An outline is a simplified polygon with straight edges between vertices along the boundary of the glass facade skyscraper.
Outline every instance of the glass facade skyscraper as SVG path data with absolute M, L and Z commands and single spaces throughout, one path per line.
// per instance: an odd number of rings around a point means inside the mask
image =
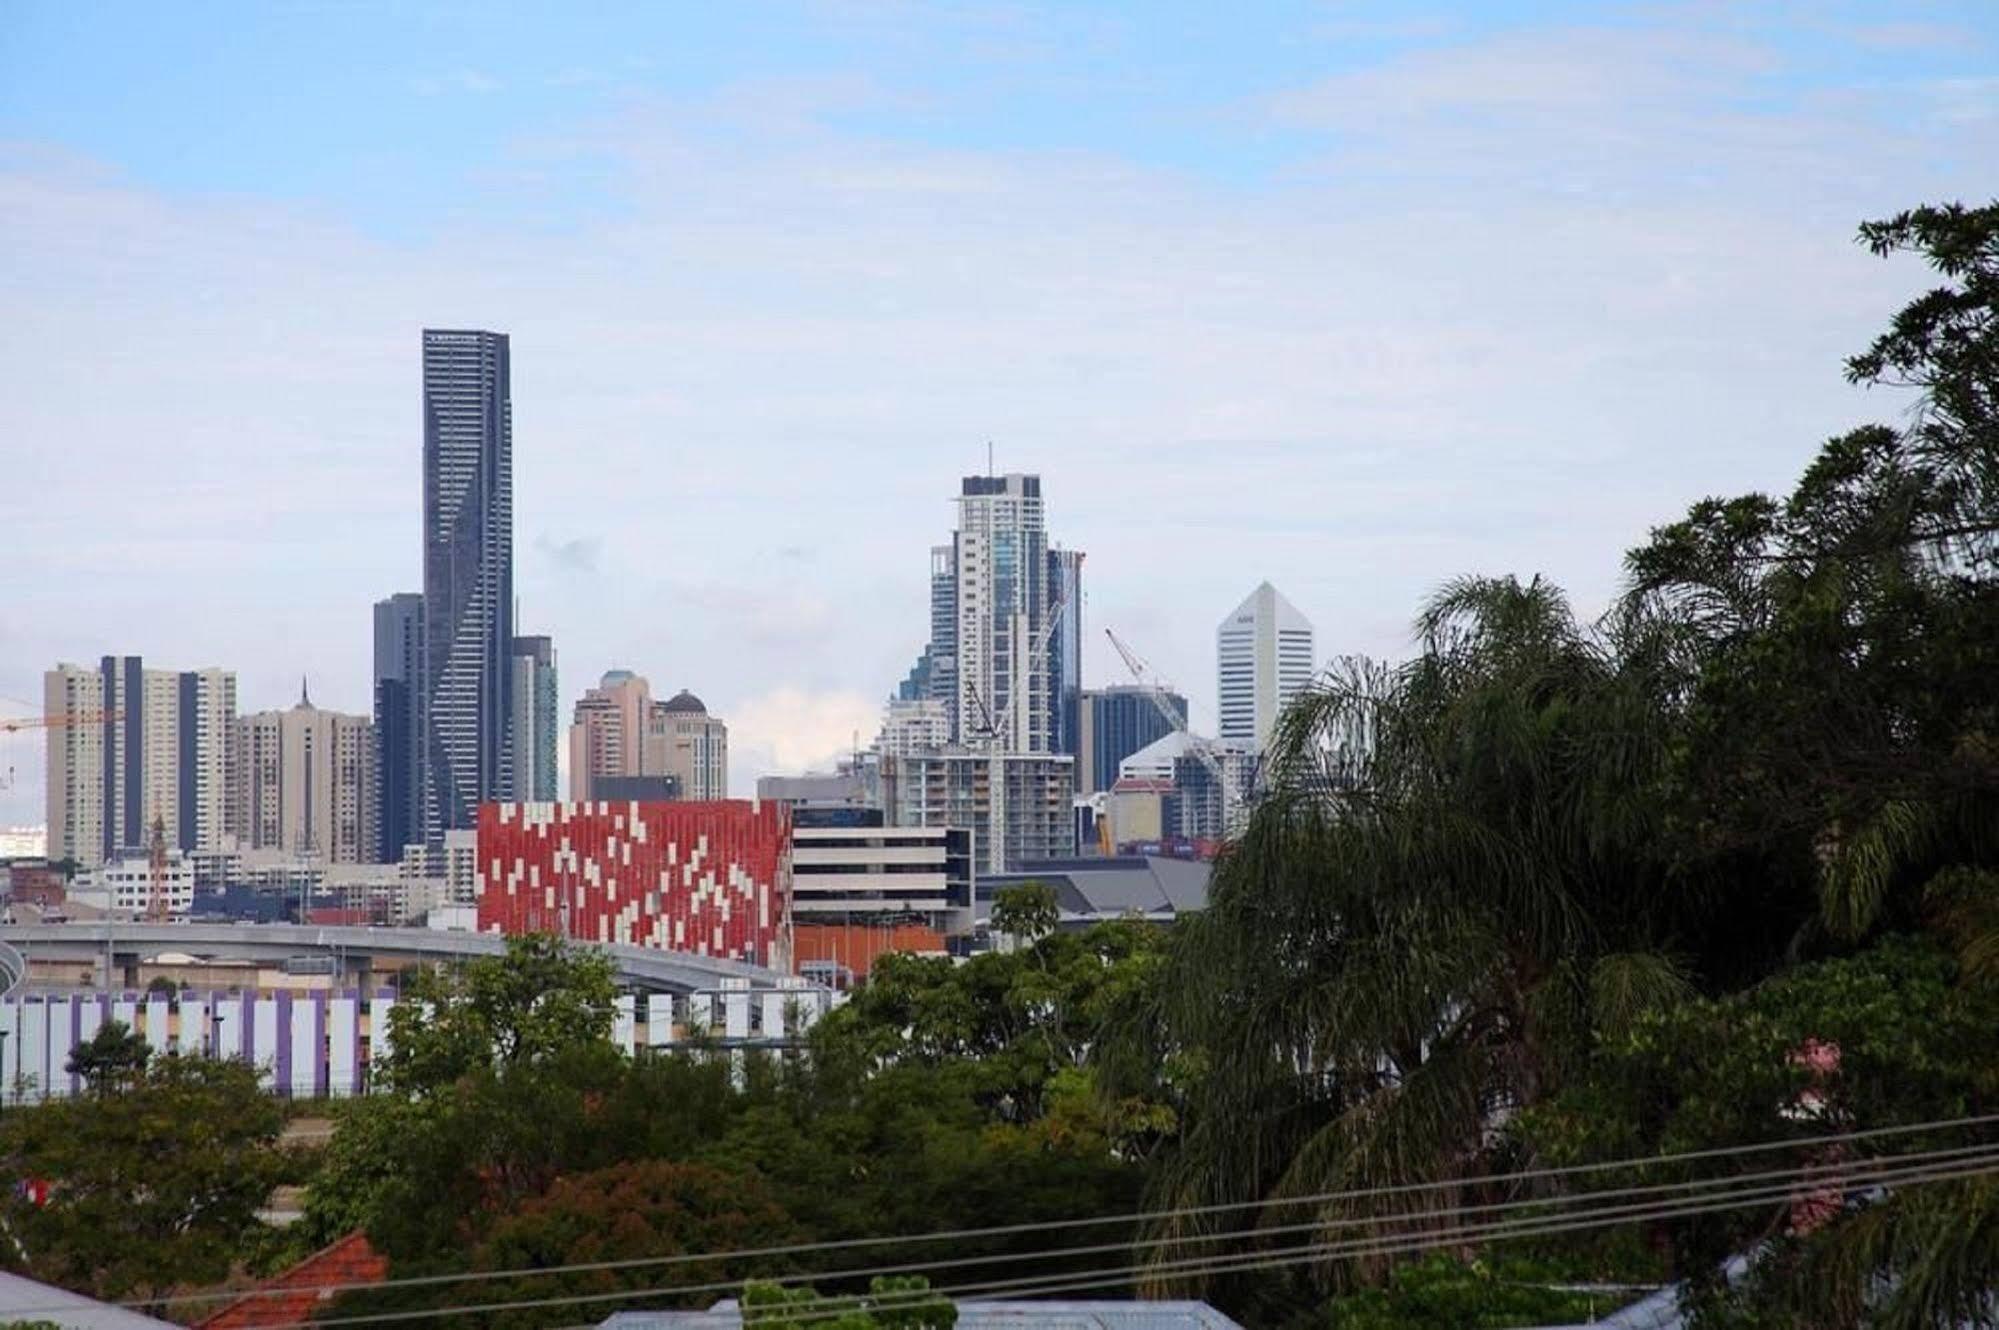
M 424 594 L 425 650 L 423 759 L 425 842 L 437 846 L 446 830 L 473 828 L 480 802 L 513 798 L 512 707 L 513 577 L 512 455 L 509 338 L 493 331 L 427 330 L 422 333 L 424 440 Z
M 424 597 L 407 591 L 375 603 L 373 633 L 373 708 L 375 735 L 375 857 L 379 863 L 399 862 L 405 847 L 422 839 L 425 825 L 422 732 L 423 673 L 426 665 L 424 642 Z

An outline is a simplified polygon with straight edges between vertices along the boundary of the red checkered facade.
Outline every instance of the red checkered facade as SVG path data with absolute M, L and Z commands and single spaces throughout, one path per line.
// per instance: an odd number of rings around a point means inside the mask
M 623 943 L 771 965 L 789 901 L 789 807 L 779 803 L 733 800 L 707 802 L 615 802 L 482 804 L 478 821 L 479 928 L 509 934 L 551 932 L 591 941 Z

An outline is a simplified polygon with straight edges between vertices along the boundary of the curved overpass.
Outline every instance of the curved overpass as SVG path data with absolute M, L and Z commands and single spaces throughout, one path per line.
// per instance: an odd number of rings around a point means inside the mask
M 498 935 L 425 929 L 277 924 L 169 924 L 94 921 L 0 926 L 0 994 L 21 985 L 27 969 L 25 958 L 94 964 L 109 954 L 147 959 L 168 953 L 201 959 L 277 963 L 304 955 L 329 955 L 370 964 L 376 961 L 394 965 L 456 961 L 503 953 L 506 940 Z M 680 994 L 721 989 L 725 980 L 746 981 L 749 989 L 811 987 L 779 971 L 727 960 L 618 944 L 593 944 L 614 961 L 620 982 L 642 991 Z

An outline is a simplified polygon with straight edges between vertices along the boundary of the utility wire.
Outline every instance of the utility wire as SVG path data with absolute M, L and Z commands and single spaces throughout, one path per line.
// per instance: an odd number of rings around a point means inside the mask
M 1784 1197 L 1659 1208 L 1653 1212 L 1623 1216 L 1566 1218 L 1529 1227 L 1519 1223 L 1487 1229 L 1455 1230 L 1363 1244 L 1333 1244 L 1213 1257 L 1172 1264 L 1170 1272 L 1184 1278 L 1300 1266 L 1333 1258 L 1354 1259 L 1414 1253 L 1464 1245 L 1468 1241 L 1504 1241 L 1598 1229 L 1657 1219 L 1682 1217 L 1764 1206 Z M 969 1299 L 1008 1293 L 1024 1298 L 1126 1285 L 1137 1278 L 1160 1273 L 1168 1267 L 1135 1265 L 1119 1269 L 1038 1276 L 1031 1279 L 967 1284 L 873 1295 L 828 1298 L 828 1308 L 782 1313 L 787 1321 L 806 1322 L 841 1317 L 862 1301 L 871 1309 L 890 1311 L 936 1298 Z M 1922 1172 L 1892 1180 L 1895 1186 L 1912 1186 L 1988 1175 L 1999 1170 L 1999 1162 L 1988 1161 L 1980 1166 Z M 595 1330 L 587 1322 L 565 1330 Z M 271 1330 L 297 1330 L 301 1327 L 275 1327 Z M 744 1325 L 757 1323 L 753 1314 Z
M 688 1253 L 493 1271 L 464 1271 L 391 1280 L 373 1284 L 350 1282 L 311 1286 L 317 1294 L 329 1294 L 365 1289 L 401 1288 L 722 1261 L 1050 1232 L 1163 1219 L 1424 1194 L 1488 1183 L 1503 1184 L 1652 1167 L 1988 1125 L 1999 1122 L 1999 1113 L 1905 1125 L 1800 1137 L 1587 1164 L 1564 1165 L 1492 1175 L 1482 1178 L 1397 1184 L 1266 1199 L 944 1231 L 783 1244 L 710 1253 Z M 136 1309 L 285 1296 L 301 1290 L 296 1288 L 182 1294 L 171 1298 L 118 1304 Z M 941 1260 L 901 1269 L 952 1263 Z M 841 1272 L 830 1272 L 821 1278 L 843 1277 Z M 1889 1161 L 1904 1156 L 1878 1156 Z
M 1568 1202 L 1547 1200 L 1511 1203 L 1511 1208 L 1555 1207 L 1559 1213 L 1478 1225 L 1456 1224 L 1418 1234 L 1395 1234 L 1248 1254 L 1253 1260 L 1293 1254 L 1302 1260 L 1365 1256 L 1491 1239 L 1573 1231 L 1766 1205 L 1821 1194 L 1835 1182 L 1843 1194 L 1858 1186 L 1897 1186 L 1975 1176 L 1999 1170 L 1999 1148 L 1984 1148 L 1977 1156 L 1910 1167 L 1891 1158 L 1822 1167 L 1842 1170 L 1836 1177 L 1798 1179 L 1750 1188 L 1736 1187 L 1713 1196 L 1593 1208 L 1584 1203 L 1560 1212 Z M 740 1279 L 440 1307 L 320 1319 L 299 1326 L 359 1325 L 433 1319 L 456 1315 L 582 1305 L 735 1290 L 745 1281 Z M 1113 1271 L 1067 1272 L 946 1287 L 907 1295 L 915 1301 L 946 1294 L 1010 1290 L 1041 1293 L 1043 1282 L 1088 1277 L 1103 1282 L 1122 1282 L 1134 1276 L 1178 1272 L 1189 1275 L 1226 1272 L 1237 1257 L 1211 1255 L 1182 1260 L 1135 1265 Z M 811 1280 L 853 1279 L 1005 1261 L 1064 1258 L 1129 1248 L 1125 1243 L 1109 1247 L 1072 1248 L 779 1276 L 760 1282 L 793 1283 Z M 1433 1215 L 1380 1216 L 1355 1222 L 1382 1224 L 1409 1223 L 1433 1219 Z M 1575 1202 L 1595 1199 L 1586 1193 Z

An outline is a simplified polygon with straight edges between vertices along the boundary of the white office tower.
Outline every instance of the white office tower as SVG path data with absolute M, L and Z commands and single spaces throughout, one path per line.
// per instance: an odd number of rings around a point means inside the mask
M 1312 624 L 1266 580 L 1219 625 L 1217 636 L 1219 738 L 1223 744 L 1259 749 L 1266 745 L 1281 713 L 1310 683 L 1314 672 L 1314 641 Z

